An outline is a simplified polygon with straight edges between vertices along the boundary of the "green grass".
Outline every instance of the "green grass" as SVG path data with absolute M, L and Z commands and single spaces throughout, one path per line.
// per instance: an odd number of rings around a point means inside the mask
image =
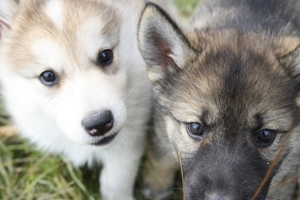
M 1 126 L 5 125 L 9 123 L 8 119 L 8 115 L 6 111 L 5 112 L 4 104 L 3 106 L 1 95 L 0 97 L 0 126 Z M 0 90 L 1 92 L 1 88 L 0 86 Z
M 180 11 L 180 13 L 184 16 L 188 17 L 192 14 L 195 9 L 197 5 L 201 0 L 175 0 L 176 4 Z
M 18 137 L 0 137 L 0 199 L 3 200 L 84 200 L 99 200 L 99 184 L 98 179 L 101 168 L 99 166 L 92 169 L 85 167 L 78 169 L 76 169 L 68 162 L 59 157 L 54 156 L 37 150 L 25 140 L 23 140 Z M 137 200 L 145 200 L 142 194 L 141 190 L 142 176 L 141 178 L 142 164 L 139 169 L 135 191 L 135 196 Z M 177 182 L 172 196 L 179 200 L 182 195 L 181 193 L 181 184 L 180 175 L 178 174 Z
M 94 174 L 100 170 L 90 171 L 86 169 L 80 170 L 74 169 L 70 163 L 61 159 L 61 158 L 42 153 L 38 151 L 31 145 L 17 137 L 13 138 L 6 138 L 2 137 L 0 140 L 0 200 L 42 200 L 46 199 L 77 200 L 87 199 L 90 200 L 99 199 L 98 189 L 95 185 L 99 186 L 98 181 L 98 175 Z M 85 183 L 85 173 L 91 173 L 88 175 L 89 181 L 94 184 Z M 94 185 L 87 190 L 86 187 Z

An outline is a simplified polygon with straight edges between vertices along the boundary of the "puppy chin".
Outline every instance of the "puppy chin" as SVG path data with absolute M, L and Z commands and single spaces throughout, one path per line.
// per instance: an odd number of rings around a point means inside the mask
M 71 135 L 74 137 L 70 137 L 68 134 L 67 136 L 71 141 L 79 145 L 90 146 L 104 146 L 112 142 L 117 136 L 119 131 L 112 131 L 102 136 L 97 136 L 95 137 L 89 136 L 87 132 L 83 131 L 79 134 L 79 137 L 75 137 L 74 138 L 75 134 Z
M 101 138 L 101 139 L 95 140 L 89 145 L 98 146 L 103 146 L 108 144 L 112 142 L 117 135 L 119 133 L 113 133 L 115 134 L 110 134 Z

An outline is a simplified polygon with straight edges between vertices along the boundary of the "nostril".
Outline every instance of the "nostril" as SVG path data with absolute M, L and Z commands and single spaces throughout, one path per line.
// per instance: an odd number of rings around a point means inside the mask
M 110 117 L 106 119 L 106 121 L 102 124 L 106 127 L 103 128 L 108 131 L 111 129 L 112 129 L 112 128 L 114 124 L 114 119 L 112 115 Z M 101 127 L 101 124 L 100 125 Z
M 88 133 L 92 136 L 98 136 L 103 135 L 108 132 L 113 128 L 114 122 L 114 118 L 111 111 L 110 110 L 106 110 L 89 116 L 85 118 L 82 122 L 83 127 L 85 128 Z

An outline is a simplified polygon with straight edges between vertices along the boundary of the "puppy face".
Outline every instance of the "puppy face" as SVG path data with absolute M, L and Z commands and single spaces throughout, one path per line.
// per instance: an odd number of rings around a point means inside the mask
M 1 73 L 7 105 L 19 127 L 26 133 L 38 138 L 47 138 L 54 126 L 65 134 L 70 140 L 80 144 L 100 145 L 119 132 L 126 119 L 125 97 L 128 67 L 121 64 L 119 39 L 120 35 L 120 23 L 121 13 L 118 9 L 99 1 L 70 1 L 52 0 L 50 1 L 24 1 L 18 6 L 14 19 L 9 22 L 10 30 L 1 29 L 2 33 L 1 58 Z M 46 132 L 36 132 L 42 129 Z
M 182 154 L 184 163 L 185 185 L 188 199 L 192 199 L 206 196 L 213 199 L 219 196 L 227 196 L 234 199 L 251 199 L 265 175 L 270 165 L 273 161 L 285 138 L 296 112 L 295 98 L 299 89 L 296 82 L 285 74 L 273 57 L 262 56 L 264 51 L 247 49 L 249 45 L 236 53 L 233 46 L 228 45 L 223 49 L 219 46 L 217 51 L 211 49 L 196 57 L 194 61 L 186 64 L 186 68 L 159 82 L 155 88 L 156 97 L 158 106 L 162 108 L 165 121 L 165 129 L 176 150 Z M 281 162 L 293 146 L 292 141 L 285 149 Z M 264 198 L 267 192 L 268 183 L 259 197 Z M 229 41 L 233 41 L 233 37 L 244 37 L 236 36 L 231 32 Z M 222 37 L 213 41 L 224 40 L 224 32 Z M 250 35 L 249 42 L 254 40 Z
M 149 76 L 154 84 L 154 92 L 157 109 L 164 120 L 157 122 L 164 129 L 159 132 L 166 132 L 176 152 L 180 152 L 183 160 L 184 184 L 187 199 L 247 199 L 251 199 L 259 186 L 282 144 L 288 130 L 295 116 L 297 109 L 295 100 L 299 91 L 299 80 L 297 76 L 299 69 L 298 55 L 300 42 L 298 38 L 269 38 L 268 36 L 231 30 L 221 31 L 199 31 L 184 33 L 159 9 L 150 4 L 144 11 L 140 22 L 139 33 L 139 46 L 149 66 Z M 296 143 L 290 140 L 280 160 L 275 167 L 279 167 L 284 158 Z M 265 199 L 269 184 L 270 178 L 257 199 Z M 271 177 L 277 172 L 275 170 Z

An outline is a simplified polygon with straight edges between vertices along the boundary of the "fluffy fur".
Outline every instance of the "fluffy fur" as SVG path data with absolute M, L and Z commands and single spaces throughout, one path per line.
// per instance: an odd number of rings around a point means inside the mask
M 132 192 L 135 178 L 140 158 L 143 153 L 146 127 L 150 113 L 151 101 L 150 83 L 147 78 L 145 64 L 137 47 L 136 31 L 141 5 L 131 4 L 127 1 L 95 0 L 25 0 L 20 2 L 9 0 L 0 0 L 0 37 L 1 60 L 0 78 L 3 88 L 3 96 L 8 110 L 23 136 L 27 138 L 39 148 L 67 158 L 76 166 L 102 164 L 103 168 L 100 178 L 102 200 L 133 200 Z M 91 136 L 83 126 L 82 121 L 104 110 L 110 110 L 114 118 L 114 124 L 111 130 L 101 136 Z M 41 73 L 48 70 L 53 71 L 58 77 L 58 83 L 50 87 L 43 84 L 40 80 Z M 114 55 L 112 63 L 107 66 L 102 66 L 96 63 L 100 52 L 107 49 L 113 50 Z M 117 133 L 115 138 L 108 144 L 95 146 L 100 140 L 110 137 Z
M 299 70 L 300 36 L 300 2 L 295 0 L 282 1 L 276 0 L 214 0 L 203 3 L 196 13 L 189 29 L 183 31 L 161 8 L 149 3 L 143 12 L 139 27 L 139 47 L 148 65 L 148 74 L 153 84 L 153 89 L 156 106 L 155 113 L 155 126 L 156 134 L 152 138 L 152 145 L 148 153 L 148 159 L 145 175 L 145 193 L 158 199 L 164 196 L 167 189 L 171 187 L 177 166 L 178 154 L 182 154 L 184 179 L 184 188 L 187 200 L 207 200 L 252 199 L 281 146 L 288 130 L 298 111 L 296 101 L 300 88 Z M 297 182 L 299 155 L 299 127 L 297 126 L 293 134 L 268 181 L 256 199 L 294 199 Z M 288 180 L 284 185 L 277 185 Z

